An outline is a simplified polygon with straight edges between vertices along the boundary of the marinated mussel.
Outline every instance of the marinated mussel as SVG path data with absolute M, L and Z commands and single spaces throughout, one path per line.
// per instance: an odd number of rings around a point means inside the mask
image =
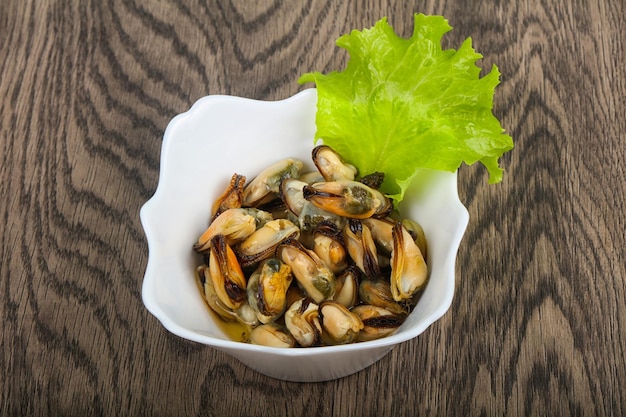
M 200 295 L 220 320 L 242 327 L 242 341 L 272 347 L 314 347 L 367 341 L 394 334 L 414 307 L 428 279 L 426 260 L 426 238 L 420 225 L 412 220 L 400 218 L 389 199 L 377 189 L 385 174 L 375 173 L 359 177 L 358 170 L 327 145 L 319 145 L 312 152 L 314 170 L 306 172 L 303 161 L 292 158 L 283 159 L 263 170 L 246 185 L 246 176 L 234 173 L 226 190 L 211 206 L 210 224 L 193 245 L 193 250 L 201 255 L 203 262 L 195 271 Z

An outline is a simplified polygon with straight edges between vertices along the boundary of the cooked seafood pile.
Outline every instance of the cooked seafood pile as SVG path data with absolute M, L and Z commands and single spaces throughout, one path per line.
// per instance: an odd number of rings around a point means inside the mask
M 412 220 L 399 218 L 390 200 L 377 190 L 383 179 L 383 174 L 375 173 L 359 178 L 355 167 L 347 163 L 330 147 L 323 145 L 313 148 L 312 158 L 317 170 L 304 173 L 304 161 L 288 158 L 269 166 L 247 184 L 244 176 L 234 174 L 226 191 L 213 205 L 210 224 L 192 248 L 203 256 L 204 263 L 197 268 L 197 278 L 201 293 L 210 308 L 224 320 L 238 322 L 250 329 L 248 342 L 275 347 L 307 347 L 342 344 L 377 339 L 394 333 L 412 309 L 428 278 L 426 259 L 427 244 L 422 228 Z

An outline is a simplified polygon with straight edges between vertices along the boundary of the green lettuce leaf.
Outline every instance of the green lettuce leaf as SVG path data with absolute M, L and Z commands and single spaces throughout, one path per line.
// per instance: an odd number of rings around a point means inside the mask
M 362 175 L 377 171 L 386 173 L 382 189 L 397 202 L 401 201 L 412 179 L 421 168 L 454 172 L 462 163 L 471 164 L 479 161 L 487 168 L 490 183 L 502 181 L 503 172 L 498 161 L 502 154 L 513 148 L 512 138 L 506 134 L 492 111 L 495 87 L 499 84 L 499 71 L 495 64 L 487 75 L 480 77 L 480 69 L 475 62 L 483 57 L 473 49 L 470 38 L 466 39 L 458 50 L 441 48 L 441 37 L 451 29 L 444 17 L 415 14 L 413 35 L 408 39 L 399 37 L 383 17 L 373 28 L 344 35 L 337 40 L 337 45 L 349 51 L 349 61 L 344 71 L 325 74 L 319 72 L 305 73 L 298 83 L 315 82 L 317 90 L 316 142 L 320 139 L 357 167 Z

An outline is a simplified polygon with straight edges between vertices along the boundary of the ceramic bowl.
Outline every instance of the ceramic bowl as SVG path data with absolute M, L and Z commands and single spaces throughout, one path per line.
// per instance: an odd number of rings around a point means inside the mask
M 449 309 L 454 294 L 456 253 L 468 222 L 468 212 L 459 200 L 457 192 L 457 177 L 455 173 L 429 172 L 417 179 L 400 208 L 403 215 L 419 222 L 423 227 L 429 243 L 428 260 L 430 278 L 424 293 L 414 310 L 395 334 L 379 340 L 338 346 L 287 349 L 264 347 L 230 340 L 217 324 L 201 297 L 196 284 L 194 272 L 201 259 L 190 248 L 207 226 L 212 202 L 221 194 L 235 172 L 251 178 L 271 163 L 286 157 L 297 157 L 309 164 L 315 130 L 316 89 L 307 89 L 283 101 L 267 102 L 229 96 L 207 96 L 197 101 L 190 110 L 175 117 L 168 125 L 163 138 L 159 183 L 154 196 L 142 207 L 140 215 L 149 246 L 149 257 L 142 288 L 142 298 L 147 309 L 174 335 L 212 347 L 233 356 L 254 370 L 275 378 L 294 381 L 321 381 L 335 379 L 360 371 L 377 361 L 397 345 L 418 336 Z

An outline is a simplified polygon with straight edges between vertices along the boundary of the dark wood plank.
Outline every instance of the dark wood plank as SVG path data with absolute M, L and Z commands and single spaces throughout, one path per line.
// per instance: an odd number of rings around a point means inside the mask
M 419 415 L 624 415 L 626 411 L 626 263 L 622 250 L 626 245 L 626 138 L 625 10 L 623 2 L 457 1 L 433 2 L 371 1 L 170 1 L 90 0 L 82 2 L 9 1 L 0 6 L 0 226 L 0 414 L 5 415 Z M 461 167 L 458 189 L 471 214 L 470 224 L 458 255 L 457 290 L 451 311 L 417 339 L 402 344 L 367 370 L 339 380 L 313 384 L 290 383 L 269 378 L 248 369 L 227 355 L 169 334 L 142 306 L 140 290 L 148 252 L 137 212 L 157 187 L 161 138 L 168 121 L 206 94 L 229 94 L 267 100 L 283 99 L 302 89 L 295 80 L 305 71 L 342 69 L 347 56 L 333 44 L 338 36 L 387 16 L 400 35 L 410 36 L 413 12 L 444 14 L 455 29 L 443 41 L 453 48 L 470 35 L 486 69 L 496 62 L 502 73 L 494 110 L 516 142 L 516 149 L 502 159 L 507 171 L 503 183 L 490 186 L 481 167 Z

